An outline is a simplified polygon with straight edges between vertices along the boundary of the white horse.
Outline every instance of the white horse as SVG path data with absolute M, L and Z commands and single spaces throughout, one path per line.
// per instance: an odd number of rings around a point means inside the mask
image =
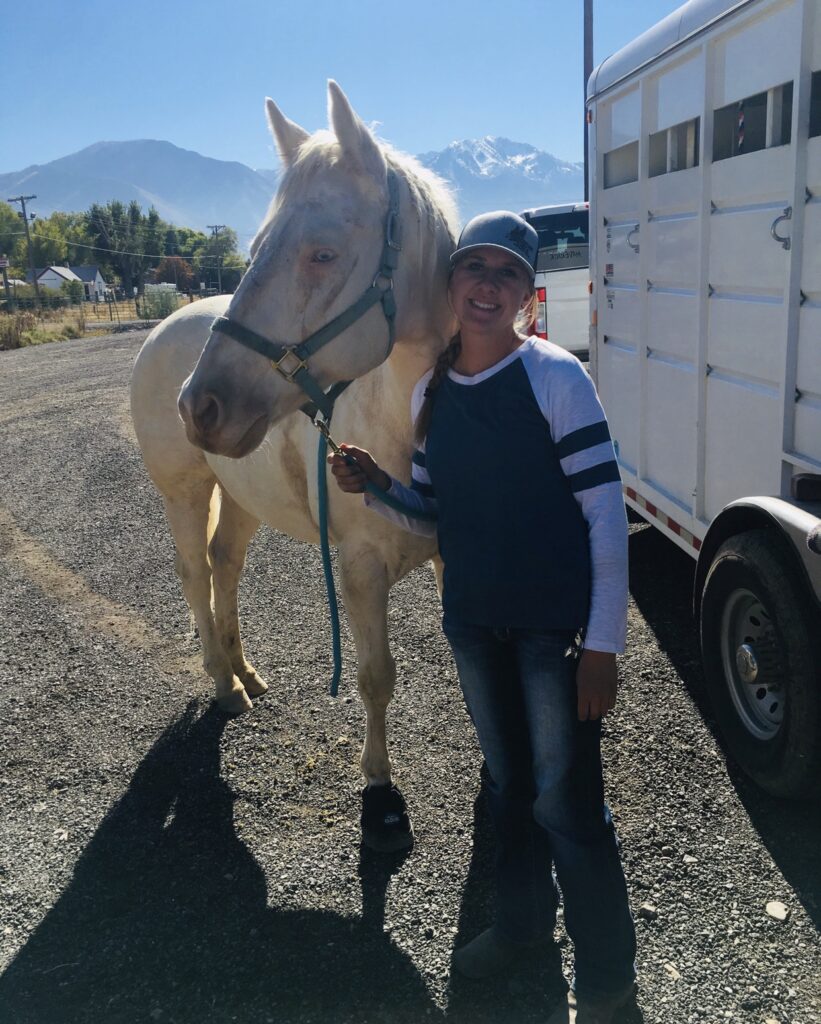
M 454 245 L 455 210 L 444 184 L 411 159 L 377 143 L 335 83 L 329 82 L 329 131 L 310 134 L 283 116 L 271 99 L 266 101 L 268 120 L 284 169 L 281 184 L 251 248 L 252 262 L 235 295 L 196 302 L 172 315 L 151 333 L 135 362 L 131 393 L 132 416 L 147 470 L 162 495 L 177 551 L 176 567 L 202 643 L 204 668 L 215 682 L 217 703 L 229 713 L 245 712 L 268 687 L 246 659 L 240 637 L 236 591 L 248 544 L 261 521 L 302 541 L 318 542 L 317 431 L 300 408 L 309 398 L 296 383 L 307 375 L 324 390 L 339 381 L 353 381 L 335 403 L 334 435 L 372 450 L 382 466 L 398 478 L 409 481 L 412 446 L 410 395 L 414 384 L 440 353 L 455 328 L 446 295 L 448 257 Z M 390 586 L 435 554 L 434 542 L 401 531 L 364 507 L 361 497 L 342 494 L 332 483 L 329 489 L 329 533 L 337 548 L 342 593 L 358 656 L 358 686 L 368 715 L 361 764 L 368 785 L 363 795 L 364 841 L 383 849 L 409 845 L 412 835 L 402 800 L 392 783 L 384 720 L 396 677 L 387 635 L 387 600 Z M 253 340 L 285 343 L 276 355 L 313 335 L 368 292 L 377 303 L 309 358 L 305 373 L 291 351 L 277 369 L 270 359 L 234 339 L 237 328 Z M 380 300 L 390 289 L 395 300 L 395 345 L 388 344 L 391 308 Z M 209 330 L 216 316 L 224 329 Z

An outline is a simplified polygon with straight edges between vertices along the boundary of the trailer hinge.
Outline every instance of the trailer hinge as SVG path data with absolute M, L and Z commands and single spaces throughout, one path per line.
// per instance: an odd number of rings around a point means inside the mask
M 647 222 L 651 222 L 654 218 L 653 212 L 649 209 L 647 212 Z
M 603 216 L 602 221 L 604 227 L 607 227 L 609 223 L 607 216 Z
M 718 208 L 713 200 L 710 200 L 710 214 L 713 214 L 717 212 Z
M 602 344 L 607 344 L 610 340 L 608 335 L 604 334 L 602 337 Z
M 803 392 L 799 389 L 795 387 L 795 393 L 794 400 L 797 404 L 803 397 Z
M 708 297 L 711 297 L 714 293 L 715 292 L 715 288 L 708 282 L 707 287 L 707 291 Z
M 802 306 L 806 303 L 808 297 L 802 289 L 799 293 L 800 297 L 799 305 Z
M 651 347 L 647 346 L 646 347 L 646 357 L 648 358 L 652 356 L 653 351 Z
M 809 187 L 805 186 L 805 203 L 809 202 L 814 198 L 815 198 L 813 193 Z
M 646 282 L 646 290 L 648 291 L 652 290 L 653 286 L 653 282 L 649 279 L 647 279 Z
M 609 281 L 607 277 L 603 277 L 603 285 L 606 286 L 608 285 Z
M 705 371 L 705 376 L 710 376 L 713 371 L 714 368 L 709 364 L 706 364 Z

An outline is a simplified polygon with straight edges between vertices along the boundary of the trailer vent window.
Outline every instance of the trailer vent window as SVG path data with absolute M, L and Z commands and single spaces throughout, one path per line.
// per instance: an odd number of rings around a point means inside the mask
M 821 135 L 821 70 L 812 73 L 810 112 L 809 137 L 815 137 Z
M 607 189 L 638 180 L 638 141 L 634 141 L 604 154 L 604 188 Z
M 790 144 L 791 135 L 793 83 L 789 82 L 714 111 L 714 131 L 713 160 L 717 161 L 773 147 Z
M 649 176 L 653 177 L 698 166 L 699 160 L 699 151 L 700 119 L 696 118 L 650 135 L 649 140 Z

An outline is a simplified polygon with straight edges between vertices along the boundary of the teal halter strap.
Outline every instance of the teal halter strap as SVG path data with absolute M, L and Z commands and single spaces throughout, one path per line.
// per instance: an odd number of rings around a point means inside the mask
M 399 190 L 397 173 L 389 168 L 387 174 L 388 195 L 389 199 L 380 264 L 372 283 L 359 299 L 328 323 L 298 344 L 291 345 L 268 339 L 227 317 L 217 317 L 211 325 L 211 331 L 224 334 L 246 347 L 268 358 L 274 367 L 288 382 L 298 385 L 311 399 L 302 409 L 313 418 L 318 409 L 328 421 L 333 411 L 333 401 L 349 382 L 338 382 L 326 393 L 310 372 L 307 364 L 310 357 L 363 316 L 373 306 L 380 302 L 388 327 L 388 344 L 385 359 L 389 356 L 395 340 L 395 323 L 396 305 L 393 289 L 393 273 L 397 266 L 401 243 L 399 215 Z

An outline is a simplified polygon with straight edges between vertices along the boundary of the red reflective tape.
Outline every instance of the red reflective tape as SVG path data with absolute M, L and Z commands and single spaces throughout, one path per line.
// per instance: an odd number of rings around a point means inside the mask
M 632 500 L 636 500 L 637 496 L 636 491 L 630 487 L 626 487 L 625 490 L 626 495 Z
M 697 551 L 701 549 L 702 545 L 702 541 L 695 537 L 694 536 L 692 542 L 694 547 Z
M 658 511 L 656 506 L 648 501 L 645 500 L 645 507 L 650 514 L 657 517 L 658 515 Z
M 682 529 L 679 524 L 672 520 L 668 518 L 667 524 L 671 531 L 680 536 Z

